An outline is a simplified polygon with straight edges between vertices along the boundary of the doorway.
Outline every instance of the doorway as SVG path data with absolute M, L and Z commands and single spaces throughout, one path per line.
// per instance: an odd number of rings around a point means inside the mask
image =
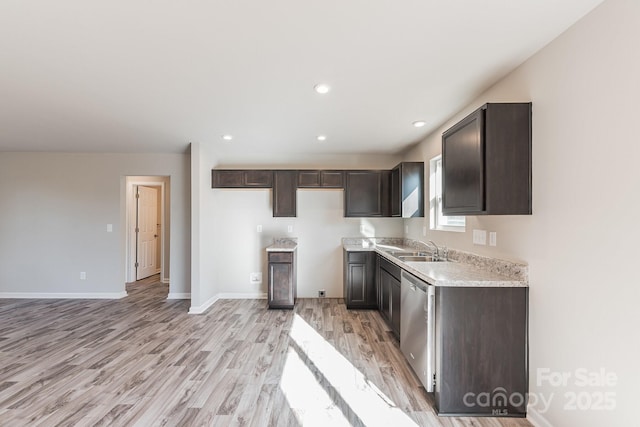
M 126 180 L 126 243 L 126 257 L 127 261 L 126 276 L 126 282 L 130 283 L 159 274 L 160 282 L 169 284 L 169 240 L 170 230 L 168 193 L 169 189 L 170 177 L 166 176 L 128 176 Z

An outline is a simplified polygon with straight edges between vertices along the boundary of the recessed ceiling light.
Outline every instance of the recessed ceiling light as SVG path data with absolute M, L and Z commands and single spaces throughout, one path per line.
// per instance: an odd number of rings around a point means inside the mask
M 415 121 L 412 123 L 414 127 L 418 128 L 422 127 L 426 125 L 426 122 L 421 120 L 417 121 Z
M 318 93 L 321 94 L 325 94 L 329 92 L 331 87 L 326 84 L 317 84 L 314 86 L 314 90 Z
M 222 136 L 222 139 L 226 141 L 231 141 L 233 138 L 233 136 L 228 134 L 226 134 Z
M 321 142 L 325 141 L 327 137 L 324 135 L 319 135 L 318 137 L 317 135 L 317 140 Z

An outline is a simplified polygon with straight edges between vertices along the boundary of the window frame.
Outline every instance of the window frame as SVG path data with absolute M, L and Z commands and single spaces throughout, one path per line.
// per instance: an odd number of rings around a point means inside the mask
M 429 194 L 430 198 L 430 229 L 438 231 L 466 232 L 466 216 L 444 216 L 442 213 L 442 155 L 438 155 L 430 160 L 429 164 L 430 168 L 429 182 L 430 190 Z

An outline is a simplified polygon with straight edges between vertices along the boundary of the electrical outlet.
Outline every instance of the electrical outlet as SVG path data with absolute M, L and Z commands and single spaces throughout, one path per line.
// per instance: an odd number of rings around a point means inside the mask
M 256 229 L 258 233 L 261 233 L 262 231 L 262 225 L 257 225 Z
M 489 235 L 489 245 L 492 246 L 496 246 L 497 244 L 497 232 L 490 232 Z
M 478 230 L 474 229 L 473 232 L 473 244 L 480 245 L 486 245 L 487 235 L 487 234 L 486 230 Z
M 262 273 L 260 272 L 255 272 L 250 274 L 250 283 L 261 283 L 262 281 Z
M 288 233 L 292 233 L 294 228 L 293 229 L 293 225 L 288 225 L 287 228 Z
M 319 290 L 318 293 L 318 297 L 323 298 L 325 297 L 325 290 L 323 289 L 324 290 Z
M 86 272 L 80 272 L 80 280 L 86 280 L 87 276 L 86 277 Z

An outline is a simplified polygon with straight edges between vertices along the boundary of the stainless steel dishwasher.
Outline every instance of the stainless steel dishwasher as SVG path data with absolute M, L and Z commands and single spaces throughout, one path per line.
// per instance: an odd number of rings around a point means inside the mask
M 428 392 L 434 392 L 434 384 L 435 356 L 434 349 L 435 337 L 434 320 L 435 298 L 435 288 L 403 270 L 401 280 L 401 309 L 400 344 L 402 352 Z

